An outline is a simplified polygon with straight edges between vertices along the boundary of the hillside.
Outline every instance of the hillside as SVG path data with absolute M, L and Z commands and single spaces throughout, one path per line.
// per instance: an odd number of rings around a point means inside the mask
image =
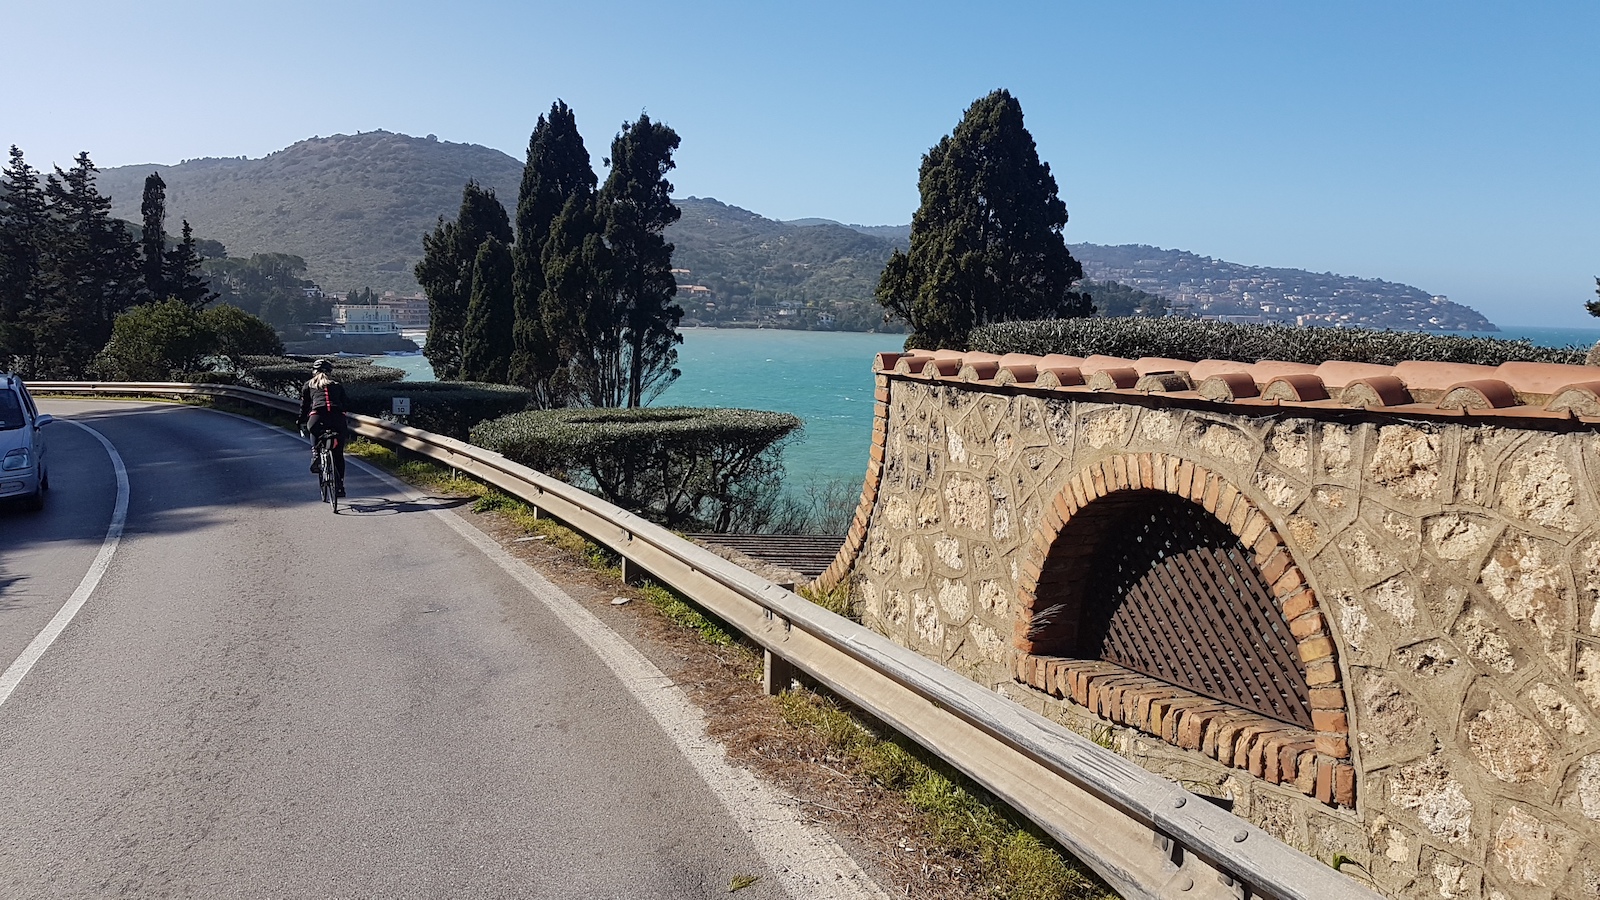
M 408 292 L 418 289 L 410 270 L 420 255 L 422 236 L 441 214 L 455 215 L 464 183 L 471 178 L 494 189 L 504 202 L 514 205 L 523 162 L 495 149 L 379 132 L 308 139 L 260 159 L 196 159 L 175 166 L 139 165 L 106 169 L 100 173 L 100 189 L 113 199 L 113 215 L 137 222 L 145 177 L 158 171 L 167 185 L 169 230 L 187 216 L 198 236 L 222 241 L 234 257 L 263 252 L 285 252 L 305 258 L 312 278 L 329 291 L 363 287 Z
M 667 238 L 675 243 L 674 265 L 688 273 L 679 275 L 680 285 L 698 285 L 711 289 L 711 307 L 696 299 L 697 292 L 680 290 L 687 315 L 708 322 L 771 322 L 817 326 L 822 312 L 832 317 L 832 327 L 861 331 L 881 326 L 882 310 L 872 298 L 873 288 L 895 244 L 850 227 L 827 221 L 803 225 L 775 221 L 715 200 L 692 197 L 675 201 L 683 212 L 680 221 L 668 229 Z
M 305 258 L 312 278 L 331 292 L 363 287 L 409 293 L 418 289 L 410 270 L 420 254 L 422 235 L 458 208 L 462 186 L 470 177 L 494 189 L 509 209 L 514 206 L 522 162 L 496 149 L 378 131 L 305 140 L 260 159 L 197 159 L 174 166 L 142 165 L 104 170 L 99 181 L 119 217 L 138 222 L 143 180 L 157 170 L 168 185 L 169 222 L 188 217 L 199 237 L 222 241 L 233 256 L 285 251 Z M 908 225 L 844 225 L 824 218 L 779 222 L 712 199 L 678 199 L 684 216 L 670 231 L 687 316 L 707 322 L 863 329 L 879 326 L 882 312 L 871 299 L 879 274 L 893 247 L 907 246 Z M 1167 299 L 1197 315 L 1257 317 L 1273 321 L 1365 325 L 1374 327 L 1491 330 L 1495 326 L 1467 307 L 1408 285 L 1304 270 L 1245 266 L 1181 251 L 1136 245 L 1073 244 L 1072 249 L 1093 281 L 1115 281 Z
M 1191 252 L 1140 245 L 1110 246 L 1076 243 L 1070 249 L 1083 264 L 1088 278 L 1118 282 L 1162 296 L 1195 315 L 1258 318 L 1263 321 L 1321 325 L 1360 325 L 1372 328 L 1493 331 L 1498 329 L 1475 310 L 1412 286 L 1380 280 L 1286 268 L 1253 267 L 1200 256 Z

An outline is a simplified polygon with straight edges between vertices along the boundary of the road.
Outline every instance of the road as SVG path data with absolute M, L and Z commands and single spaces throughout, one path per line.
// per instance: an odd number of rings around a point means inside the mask
M 333 517 L 317 499 L 304 445 L 286 433 L 226 414 L 164 404 L 47 400 L 44 410 L 90 427 L 108 440 L 127 468 L 126 527 L 94 591 L 0 705 L 0 895 L 8 897 L 426 897 L 675 898 L 725 896 L 735 876 L 759 876 L 740 898 L 851 896 L 829 858 L 816 873 L 792 869 L 772 846 L 796 844 L 785 823 L 754 824 L 702 760 L 649 697 L 667 686 L 624 684 L 617 657 L 554 597 L 541 606 L 529 594 L 551 587 L 495 558 L 434 510 L 445 502 L 419 497 L 351 464 L 348 513 Z M 118 492 L 112 458 L 92 433 L 63 421 L 51 426 L 52 488 L 44 514 L 0 511 L 0 667 L 12 666 L 58 617 L 103 552 Z

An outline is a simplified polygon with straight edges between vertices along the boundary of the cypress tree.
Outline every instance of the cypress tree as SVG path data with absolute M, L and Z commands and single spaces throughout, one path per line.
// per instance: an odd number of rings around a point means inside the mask
M 141 241 L 143 254 L 142 270 L 147 292 L 152 299 L 158 302 L 167 298 L 171 292 L 166 276 L 166 255 L 164 225 L 165 221 L 165 184 L 159 173 L 151 172 L 145 180 L 141 205 L 142 225 Z
M 613 293 L 622 354 L 621 364 L 626 407 L 638 407 L 661 392 L 678 377 L 676 345 L 683 340 L 676 330 L 684 311 L 672 301 L 677 289 L 671 270 L 672 245 L 663 238 L 664 229 L 678 219 L 682 212 L 670 200 L 671 185 L 664 176 L 675 166 L 671 156 L 681 142 L 674 130 L 643 115 L 634 123 L 626 123 L 611 145 L 610 174 L 599 194 L 599 210 L 611 256 L 610 289 Z
M 627 399 L 622 375 L 620 334 L 612 294 L 607 288 L 613 266 L 592 192 L 579 191 L 570 197 L 552 224 L 541 261 L 545 284 L 539 303 L 544 334 L 550 335 L 558 363 L 549 380 L 552 394 L 582 405 L 618 407 Z
M 471 293 L 463 335 L 461 379 L 494 383 L 507 383 L 512 351 L 513 299 L 513 262 L 509 247 L 492 235 L 482 243 L 474 261 Z
M 50 348 L 40 363 L 47 371 L 38 374 L 64 374 L 76 378 L 110 338 L 115 316 L 146 298 L 137 245 L 121 221 L 110 218 L 110 199 L 101 195 L 95 185 L 96 171 L 87 153 L 79 154 L 72 169 L 47 177 L 45 190 L 54 216 L 60 220 L 60 230 L 52 248 L 51 266 L 55 269 L 55 283 L 45 304 L 44 324 L 38 336 L 40 348 Z
M 907 319 L 912 328 L 906 347 L 962 347 L 974 326 L 996 321 L 1086 316 L 1093 313 L 1092 302 L 1071 288 L 1083 275 L 1081 264 L 1070 255 L 1060 231 L 1069 219 L 1048 164 L 1041 161 L 1018 102 L 1004 89 L 973 102 L 952 134 L 942 139 L 923 158 L 919 174 L 920 206 L 913 218 L 909 253 L 893 252 L 875 294 L 888 313 Z
M 56 224 L 50 217 L 47 196 L 42 188 L 38 171 L 27 163 L 21 150 L 12 144 L 8 166 L 0 174 L 0 368 L 9 368 L 31 374 L 39 368 L 38 343 L 39 315 L 49 289 L 46 268 L 46 248 L 54 244 L 52 233 Z
M 441 381 L 458 379 L 462 370 L 462 342 L 472 290 L 473 269 L 478 250 L 487 238 L 494 237 L 504 244 L 512 243 L 512 233 L 509 217 L 492 190 L 483 188 L 474 180 L 464 186 L 462 203 L 455 221 L 447 221 L 441 216 L 434 231 L 424 237 L 424 254 L 413 271 L 429 300 L 430 329 L 424 353 Z
M 560 364 L 555 336 L 546 330 L 540 304 L 547 283 L 542 260 L 554 222 L 571 198 L 582 195 L 588 203 L 597 183 L 588 152 L 576 127 L 574 114 L 563 101 L 556 100 L 547 117 L 541 114 L 531 135 L 520 188 L 516 214 L 516 242 L 513 248 L 515 323 L 513 332 L 514 349 L 510 370 L 511 381 L 533 389 L 538 403 L 544 406 L 562 406 L 563 399 L 550 385 Z
M 183 302 L 195 310 L 200 310 L 218 298 L 218 294 L 212 291 L 208 280 L 200 271 L 202 261 L 197 251 L 190 224 L 185 219 L 182 223 L 181 238 L 179 243 L 166 253 L 164 261 L 164 279 L 167 295 Z

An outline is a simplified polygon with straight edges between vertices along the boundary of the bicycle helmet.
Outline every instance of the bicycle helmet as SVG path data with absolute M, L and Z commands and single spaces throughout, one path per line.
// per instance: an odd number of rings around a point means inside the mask
M 330 373 L 333 368 L 332 363 L 325 359 L 317 359 L 312 365 L 313 370 L 317 372 Z

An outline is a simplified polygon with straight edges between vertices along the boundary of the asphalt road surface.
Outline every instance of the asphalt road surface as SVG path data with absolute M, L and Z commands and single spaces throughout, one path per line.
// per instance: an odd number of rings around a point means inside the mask
M 335 517 L 318 500 L 305 445 L 284 432 L 216 412 L 161 404 L 48 400 L 43 408 L 73 421 L 50 425 L 52 487 L 44 513 L 0 510 L 0 660 L 15 688 L 0 699 L 0 897 L 680 898 L 726 896 L 735 876 L 759 876 L 738 898 L 833 896 L 838 874 L 773 871 L 771 844 L 792 839 L 737 818 L 738 807 L 639 697 L 662 686 L 628 686 L 579 628 L 529 599 L 531 585 L 431 509 L 438 506 L 350 464 L 348 513 Z M 106 542 L 119 494 L 112 456 L 85 425 L 107 438 L 126 468 L 126 523 L 113 553 Z M 60 636 L 18 675 L 53 623 Z M 814 876 L 817 893 L 794 888 Z

